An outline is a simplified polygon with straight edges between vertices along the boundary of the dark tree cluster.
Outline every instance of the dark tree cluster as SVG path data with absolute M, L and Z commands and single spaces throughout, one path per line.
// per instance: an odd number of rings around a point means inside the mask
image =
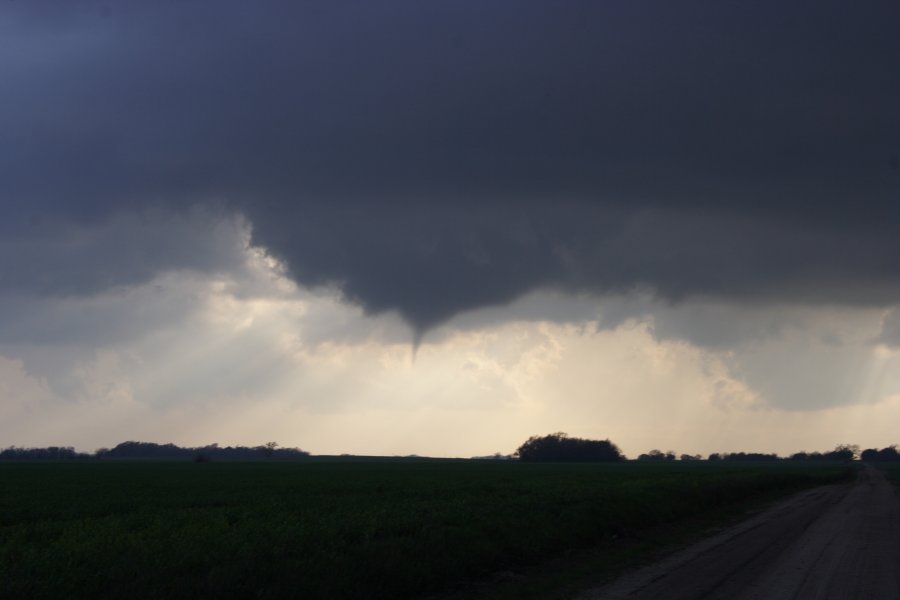
M 119 444 L 112 449 L 102 448 L 92 454 L 76 452 L 73 447 L 22 448 L 13 446 L 0 451 L 0 460 L 60 460 L 97 458 L 102 459 L 180 459 L 204 462 L 215 459 L 220 460 L 257 460 L 261 458 L 285 460 L 298 459 L 308 457 L 309 453 L 296 448 L 279 448 L 276 442 L 269 442 L 263 445 L 254 447 L 235 446 L 221 447 L 217 444 L 200 447 L 180 447 L 173 444 L 163 444 L 130 441 Z
M 276 443 L 272 442 L 257 447 L 234 446 L 220 447 L 217 443 L 201 447 L 180 447 L 173 444 L 160 444 L 143 442 L 129 441 L 120 444 L 111 449 L 101 449 L 96 452 L 96 458 L 109 459 L 191 459 L 201 462 L 212 460 L 256 460 L 261 458 L 282 459 L 295 459 L 308 457 L 309 453 L 296 448 L 278 448 Z
M 777 461 L 782 459 L 776 454 L 773 453 L 738 452 L 734 453 L 714 453 L 709 455 L 708 460 L 711 461 L 751 461 L 755 462 L 762 461 Z
M 76 452 L 73 447 L 60 447 L 52 446 L 44 448 L 25 448 L 10 446 L 0 452 L 0 460 L 60 460 L 83 459 L 92 458 L 89 454 Z
M 860 457 L 862 461 L 873 462 L 889 462 L 900 461 L 900 452 L 898 452 L 896 445 L 892 445 L 881 450 L 873 449 L 867 449 L 862 452 Z
M 717 453 L 709 455 L 708 460 L 713 461 L 773 461 L 780 460 L 803 461 L 851 461 L 859 456 L 859 445 L 842 444 L 837 446 L 833 450 L 826 452 L 797 452 L 786 458 L 781 458 L 776 454 L 739 452 L 735 453 Z
M 534 435 L 518 448 L 515 455 L 522 461 L 531 462 L 608 462 L 621 461 L 625 459 L 619 448 L 608 440 L 593 440 L 570 437 L 564 433 L 560 432 L 540 437 Z
M 657 449 L 655 449 L 646 453 L 639 455 L 637 460 L 642 461 L 673 461 L 677 458 L 673 451 L 663 452 Z
M 820 460 L 829 461 L 847 461 L 854 460 L 859 454 L 858 446 L 846 445 L 842 445 L 831 451 L 823 453 L 817 452 L 799 452 L 791 455 L 788 460 L 797 461 L 816 461 Z

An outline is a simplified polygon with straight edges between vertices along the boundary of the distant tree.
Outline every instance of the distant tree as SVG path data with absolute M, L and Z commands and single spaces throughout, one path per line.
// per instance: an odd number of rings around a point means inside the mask
M 835 460 L 848 461 L 856 459 L 860 456 L 859 445 L 843 444 L 840 445 L 836 446 L 834 450 L 823 454 L 821 458 L 828 460 Z
M 891 462 L 900 460 L 900 453 L 898 453 L 896 444 L 879 450 L 873 449 L 867 449 L 862 452 L 860 456 L 861 460 L 869 462 Z
M 852 452 L 854 461 L 855 460 L 859 459 L 861 452 L 859 444 L 843 444 L 837 446 L 835 450 L 839 450 L 843 451 L 848 450 Z
M 758 453 L 752 453 L 739 452 L 735 453 L 729 453 L 721 456 L 723 461 L 749 461 L 755 462 L 764 461 L 776 461 L 781 459 L 776 454 Z
M 890 446 L 879 450 L 878 455 L 879 460 L 884 461 L 895 461 L 900 460 L 900 452 L 899 454 L 896 445 L 892 445 Z
M 624 456 L 616 445 L 608 440 L 592 440 L 569 437 L 564 431 L 540 437 L 532 436 L 518 448 L 515 454 L 521 461 L 532 462 L 607 462 L 624 460 Z
M 710 455 L 709 453 L 707 460 L 715 462 L 716 461 L 721 461 L 723 457 L 720 453 L 711 453 Z
M 878 450 L 874 449 L 867 449 L 862 452 L 860 457 L 862 461 L 872 462 L 878 460 Z
M 638 460 L 643 461 L 674 461 L 676 457 L 675 453 L 673 451 L 663 452 L 657 449 L 653 449 L 647 453 L 638 456 Z
M 679 458 L 679 460 L 684 461 L 700 461 L 702 460 L 702 456 L 698 454 L 694 455 L 686 454 L 681 454 Z
M 271 458 L 275 452 L 278 446 L 277 442 L 271 441 L 260 447 L 264 455 L 267 459 Z

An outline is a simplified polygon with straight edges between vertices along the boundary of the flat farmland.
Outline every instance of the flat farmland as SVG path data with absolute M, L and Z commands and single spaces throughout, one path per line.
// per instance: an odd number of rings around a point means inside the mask
M 89 597 L 112 598 L 410 598 L 443 592 L 459 583 L 531 566 L 569 553 L 604 545 L 614 550 L 620 542 L 686 519 L 849 477 L 850 467 L 833 464 L 791 463 L 705 463 L 532 464 L 501 461 L 312 459 L 300 462 L 12 462 L 0 463 L 0 597 L 31 598 Z

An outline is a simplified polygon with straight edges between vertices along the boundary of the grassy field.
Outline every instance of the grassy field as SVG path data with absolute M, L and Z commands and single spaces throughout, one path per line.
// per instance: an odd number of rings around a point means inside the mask
M 884 472 L 889 480 L 890 480 L 896 485 L 900 486 L 900 464 L 893 462 L 881 462 L 872 464 Z
M 0 463 L 0 598 L 172 598 L 195 597 L 252 598 L 408 598 L 438 592 L 457 582 L 532 564 L 576 550 L 606 544 L 726 506 L 842 478 L 848 469 L 835 465 L 706 463 L 579 465 L 530 464 L 484 461 L 313 461 L 305 462 L 181 463 L 136 462 Z

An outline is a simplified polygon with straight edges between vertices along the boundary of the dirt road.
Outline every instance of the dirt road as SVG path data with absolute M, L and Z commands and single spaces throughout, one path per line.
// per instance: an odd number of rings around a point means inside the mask
M 866 466 L 853 484 L 821 487 L 801 493 L 740 524 L 677 553 L 660 562 L 627 575 L 604 587 L 586 592 L 578 600 L 685 600 L 689 599 L 768 600 L 794 599 L 799 600 L 881 600 L 900 599 L 900 504 L 893 487 L 878 470 Z

